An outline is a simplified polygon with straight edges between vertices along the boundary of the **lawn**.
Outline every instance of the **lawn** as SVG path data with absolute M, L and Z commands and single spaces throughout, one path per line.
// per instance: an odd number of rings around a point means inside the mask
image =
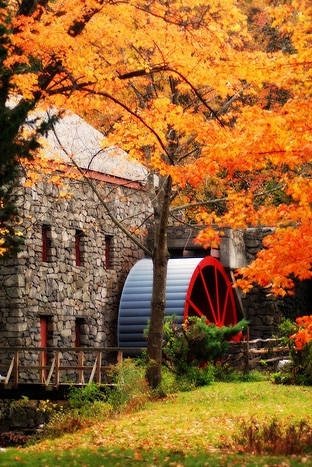
M 258 456 L 231 451 L 223 447 L 237 430 L 241 422 L 249 423 L 251 417 L 264 422 L 274 418 L 289 423 L 304 419 L 312 423 L 312 387 L 307 387 L 274 385 L 266 380 L 261 382 L 217 383 L 189 392 L 179 393 L 166 399 L 148 403 L 138 410 L 120 414 L 100 421 L 96 421 L 90 426 L 73 434 L 68 434 L 56 439 L 45 440 L 26 448 L 5 450 L 0 452 L 0 465 L 73 466 L 127 466 L 137 465 L 156 466 L 251 465 L 312 465 L 312 445 L 310 453 L 293 456 Z

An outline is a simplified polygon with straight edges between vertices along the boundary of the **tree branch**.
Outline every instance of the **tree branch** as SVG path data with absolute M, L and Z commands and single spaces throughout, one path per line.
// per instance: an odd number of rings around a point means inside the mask
M 97 91 L 87 87 L 83 89 L 84 91 L 91 94 L 96 95 L 110 99 L 114 103 L 122 108 L 128 113 L 134 117 L 153 134 L 161 147 L 170 161 L 173 166 L 174 162 L 169 153 L 165 145 L 160 137 L 156 131 L 140 116 L 129 107 L 125 104 L 113 96 L 108 93 L 101 91 Z
M 151 253 L 149 249 L 133 235 L 129 232 L 116 217 L 112 212 L 111 209 L 99 192 L 97 188 L 91 180 L 86 173 L 77 163 L 62 144 L 59 138 L 55 129 L 54 125 L 52 125 L 52 130 L 56 138 L 59 145 L 64 152 L 69 158 L 75 167 L 97 197 L 101 204 L 104 208 L 107 214 L 112 221 L 132 242 L 141 249 L 149 256 L 151 256 Z
M 119 75 L 119 79 L 128 79 L 136 77 L 144 76 L 149 75 L 163 71 L 167 71 L 176 74 L 186 83 L 187 83 L 190 88 L 203 105 L 207 108 L 222 127 L 225 127 L 225 125 L 218 115 L 218 112 L 213 109 L 206 101 L 201 95 L 200 93 L 192 83 L 180 72 L 166 65 L 156 66 L 149 70 L 141 69 Z
M 188 203 L 183 205 L 171 207 L 170 209 L 170 213 L 190 208 L 204 206 L 221 202 L 228 201 L 228 197 L 223 197 L 221 198 L 216 198 L 211 200 L 194 202 L 192 203 Z M 279 191 L 285 188 L 285 184 L 284 186 L 280 186 L 254 194 L 254 198 L 256 198 L 270 194 L 276 191 Z

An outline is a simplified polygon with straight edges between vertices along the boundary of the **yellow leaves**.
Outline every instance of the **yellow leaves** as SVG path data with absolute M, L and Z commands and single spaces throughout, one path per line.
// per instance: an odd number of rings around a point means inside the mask
M 195 242 L 203 246 L 203 248 L 218 248 L 220 244 L 220 234 L 214 229 L 208 227 L 205 229 L 200 231 L 196 238 Z
M 10 232 L 8 228 L 1 226 L 0 227 L 0 257 L 6 254 L 7 252 L 7 250 L 6 239 L 8 235 L 13 235 L 16 237 L 22 237 L 23 235 L 23 233 L 17 228 Z M 1 201 L 0 204 L 1 206 Z
M 30 73 L 21 74 L 21 75 L 17 74 L 13 76 L 15 77 L 11 80 L 12 85 L 16 88 L 18 93 L 23 95 L 24 98 L 29 100 L 33 98 L 34 92 L 38 90 L 37 79 L 37 78 L 36 74 Z
M 230 29 L 231 32 L 239 32 L 241 29 L 241 25 L 238 23 L 236 23 L 232 25 Z
M 6 250 L 5 243 L 5 238 L 8 233 L 8 229 L 5 228 L 0 226 L 0 257 L 4 255 L 7 249 Z

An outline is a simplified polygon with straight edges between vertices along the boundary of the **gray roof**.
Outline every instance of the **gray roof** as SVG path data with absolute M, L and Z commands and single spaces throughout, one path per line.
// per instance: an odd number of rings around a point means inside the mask
M 111 147 L 103 149 L 103 144 L 104 138 L 103 134 L 90 125 L 76 114 L 65 114 L 59 121 L 54 124 L 54 131 L 50 130 L 47 136 L 48 147 L 46 148 L 47 156 L 58 156 L 65 162 L 71 163 L 70 155 L 81 168 L 85 168 L 105 174 L 111 175 L 134 181 L 134 180 L 143 182 L 146 176 L 146 172 L 142 165 L 141 165 L 129 157 L 126 152 L 117 147 Z
M 50 130 L 46 138 L 48 144 L 44 149 L 44 153 L 47 158 L 58 158 L 68 163 L 72 163 L 71 156 L 79 167 L 114 176 L 133 181 L 144 182 L 147 172 L 143 166 L 129 157 L 128 153 L 117 147 L 111 147 L 103 149 L 103 144 L 105 137 L 101 132 L 97 130 L 76 114 L 67 112 L 54 124 L 54 131 Z M 45 112 L 36 109 L 27 117 L 26 126 L 31 128 L 35 128 L 39 126 L 40 122 L 46 121 L 58 112 L 52 108 Z M 20 100 L 20 96 L 11 96 L 6 103 L 7 108 L 14 108 Z

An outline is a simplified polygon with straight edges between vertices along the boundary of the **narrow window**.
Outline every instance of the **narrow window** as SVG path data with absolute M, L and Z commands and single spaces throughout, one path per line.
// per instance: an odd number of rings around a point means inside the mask
M 107 269 L 111 269 L 113 266 L 113 250 L 112 252 L 113 246 L 113 237 L 110 235 L 105 235 L 105 266 Z
M 76 266 L 81 266 L 83 263 L 83 232 L 80 230 L 76 230 L 75 233 L 75 262 Z
M 80 347 L 84 344 L 82 344 L 83 338 L 83 327 L 85 322 L 84 318 L 76 318 L 75 323 L 75 344 L 74 342 L 75 347 Z
M 47 347 L 48 345 L 48 322 L 49 318 L 46 316 L 41 316 L 40 319 L 40 347 Z
M 46 224 L 45 224 L 43 225 L 42 226 L 42 260 L 43 262 L 47 262 L 51 261 L 51 248 L 52 244 L 51 237 L 51 226 Z

